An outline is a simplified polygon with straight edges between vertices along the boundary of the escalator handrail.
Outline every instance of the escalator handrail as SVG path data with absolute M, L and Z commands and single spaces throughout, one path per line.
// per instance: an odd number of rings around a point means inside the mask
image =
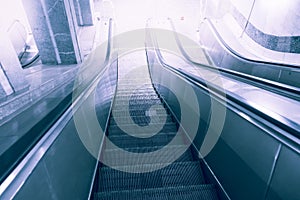
M 37 60 L 38 59 L 40 55 L 39 56 L 39 51 L 36 51 L 34 55 L 30 60 L 25 63 L 21 63 L 22 67 L 22 68 L 26 68 L 27 67 Z M 25 33 L 27 36 L 28 39 L 28 33 L 25 26 L 19 21 L 21 20 L 16 20 L 18 19 L 14 20 L 10 26 L 8 27 L 7 32 L 9 33 L 14 26 L 16 24 L 20 24 L 25 31 Z M 26 52 L 28 48 L 29 47 L 27 43 L 26 38 L 21 37 L 24 43 L 23 47 L 24 45 L 23 51 L 19 54 L 21 55 L 18 55 L 20 62 L 22 58 Z
M 173 21 L 169 18 L 170 23 L 178 46 L 182 54 L 187 61 L 190 62 L 195 65 L 211 69 L 216 70 L 233 75 L 246 79 L 257 82 L 261 84 L 264 84 L 278 90 L 279 89 L 281 94 L 282 93 L 286 93 L 286 91 L 290 92 L 297 95 L 300 95 L 300 88 L 298 87 L 293 86 L 281 83 L 263 78 L 254 76 L 236 71 L 216 66 L 211 66 L 200 63 L 193 60 L 187 53 L 184 49 L 178 37 Z M 274 63 L 261 61 L 257 61 L 245 58 L 240 55 L 230 48 L 220 37 L 215 31 L 212 26 L 211 27 L 217 38 L 218 36 L 218 41 L 224 46 L 226 51 L 227 51 L 232 55 L 238 57 L 238 59 L 245 60 L 254 64 L 257 63 L 265 65 L 273 65 L 283 67 L 288 67 L 288 66 L 278 63 Z M 297 66 L 291 65 L 292 66 L 296 67 Z
M 96 161 L 100 161 L 100 159 L 103 147 L 105 136 L 106 132 L 107 133 L 109 126 L 110 119 L 112 112 L 112 110 L 117 92 L 117 88 L 118 82 L 115 86 L 113 95 L 112 100 L 110 104 L 110 109 L 109 107 L 108 116 L 105 125 L 103 137 L 102 136 L 100 147 L 99 146 L 98 160 Z M 96 166 L 95 166 L 92 178 L 92 183 L 91 181 L 90 188 L 88 198 L 88 199 L 92 199 L 92 196 L 95 182 L 94 184 L 94 182 L 96 179 L 99 162 L 96 162 Z M 111 54 L 111 48 L 113 45 L 111 44 L 112 30 L 112 23 L 111 25 L 112 19 L 110 19 L 109 32 L 109 39 L 108 44 L 107 55 L 108 57 L 106 57 L 105 65 L 107 65 L 109 60 L 109 57 Z M 118 59 L 116 59 L 117 65 L 116 76 L 118 79 Z M 119 58 L 117 57 L 119 56 L 115 55 L 116 58 Z
M 33 63 L 38 60 L 39 56 L 40 58 L 39 52 L 36 52 L 36 53 L 28 62 L 24 63 L 22 63 L 22 68 L 24 69 L 28 67 Z
M 0 197 L 6 199 L 12 199 L 17 193 L 28 178 L 32 172 L 55 141 L 59 136 L 63 129 L 72 118 L 74 113 L 78 109 L 78 105 L 86 95 L 102 76 L 109 66 L 108 64 L 110 59 L 111 54 L 111 50 L 112 28 L 112 19 L 109 19 L 109 25 L 108 40 L 105 59 L 102 65 L 104 66 L 100 73 L 93 77 L 84 91 L 79 95 L 73 101 L 72 105 L 67 108 L 58 118 L 54 125 L 45 133 L 43 135 L 39 141 L 29 150 L 25 157 L 21 160 L 7 177 L 3 181 L 0 186 Z M 108 123 L 107 120 L 106 127 Z
M 256 60 L 249 58 L 247 58 L 241 55 L 236 51 L 230 47 L 231 46 L 227 44 L 221 36 L 217 30 L 217 29 L 214 25 L 211 19 L 207 18 L 206 17 L 204 21 L 208 21 L 207 22 L 214 33 L 220 41 L 226 48 L 230 53 L 241 59 L 245 60 L 249 62 L 259 63 L 268 65 L 272 65 L 280 67 L 288 68 L 299 69 L 300 67 L 300 65 L 284 63 L 280 63 L 269 61 L 260 60 Z
M 171 71 L 186 80 L 207 91 L 211 94 L 223 101 L 230 102 L 230 101 L 248 110 L 252 113 L 260 117 L 273 124 L 281 129 L 280 134 L 284 135 L 284 137 L 289 139 L 294 142 L 295 140 L 291 135 L 297 138 L 297 140 L 300 139 L 299 130 L 300 128 L 298 124 L 290 120 L 277 115 L 277 119 L 257 109 L 250 105 L 246 102 L 244 102 L 230 94 L 226 93 L 226 100 L 224 97 L 224 92 L 218 88 L 213 86 L 207 88 L 207 83 L 199 78 L 180 70 L 168 65 L 162 56 L 158 47 L 157 41 L 151 33 L 150 35 L 151 39 L 154 43 L 154 48 L 157 56 L 162 66 L 168 70 Z M 266 126 L 270 126 L 267 123 Z M 235 104 L 230 103 L 233 105 Z

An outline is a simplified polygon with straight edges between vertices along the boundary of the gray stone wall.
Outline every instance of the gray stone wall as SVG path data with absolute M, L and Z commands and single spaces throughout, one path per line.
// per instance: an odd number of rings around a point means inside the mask
M 206 4 L 207 12 L 206 17 L 221 18 L 226 14 L 231 14 L 237 21 L 244 30 L 244 32 L 250 36 L 255 42 L 268 49 L 281 52 L 294 53 L 300 53 L 300 16 L 299 12 L 300 8 L 300 0 L 293 1 L 289 0 L 285 1 L 250 0 L 241 1 L 239 0 L 214 0 L 210 1 L 202 0 L 202 4 Z
M 36 43 L 40 53 L 41 59 L 44 64 L 73 64 L 81 62 L 80 52 L 77 38 L 76 33 L 76 28 L 74 25 L 74 18 L 71 13 L 70 9 L 70 2 L 67 0 L 27 0 L 23 2 Z
M 90 0 L 73 0 L 74 6 L 75 8 L 77 21 L 78 25 L 83 26 L 90 26 L 94 24 L 93 19 L 93 2 Z

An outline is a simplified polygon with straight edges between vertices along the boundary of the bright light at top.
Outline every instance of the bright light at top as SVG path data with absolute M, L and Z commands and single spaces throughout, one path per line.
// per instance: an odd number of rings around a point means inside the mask
M 276 11 L 278 12 L 286 10 L 291 4 L 292 2 L 292 0 L 261 0 L 260 3 L 265 9 L 266 7 L 266 10 L 271 10 L 276 12 Z
M 15 20 L 18 20 L 26 27 L 27 31 L 30 31 L 30 29 L 28 21 L 23 7 L 22 0 L 10 0 L 8 1 L 1 1 L 0 12 L 0 28 L 3 30 L 7 31 L 7 30 L 12 24 Z

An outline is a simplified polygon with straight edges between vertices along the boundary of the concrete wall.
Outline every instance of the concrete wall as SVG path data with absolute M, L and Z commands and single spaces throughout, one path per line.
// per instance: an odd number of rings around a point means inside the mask
M 300 28 L 299 24 L 300 20 L 300 16 L 299 12 L 300 8 L 300 1 L 298 0 L 245 0 L 241 1 L 237 0 L 231 0 L 232 5 L 247 19 L 249 18 L 249 22 L 258 29 L 267 34 L 279 36 L 296 36 L 300 35 Z M 252 13 L 251 11 L 252 5 L 253 6 Z
M 74 7 L 76 12 L 77 24 L 81 26 L 88 26 L 93 25 L 93 11 L 94 7 L 93 4 L 93 0 L 73 0 Z
M 207 9 L 206 16 L 218 19 L 227 14 L 234 16 L 234 17 L 243 29 L 244 32 L 260 45 L 268 49 L 281 52 L 294 53 L 300 53 L 300 16 L 299 12 L 300 8 L 300 0 L 293 1 L 289 0 L 284 1 L 276 0 L 211 0 L 213 1 L 202 0 L 202 4 L 205 5 Z
M 75 18 L 72 14 L 72 4 L 67 0 L 60 0 L 56 1 L 48 0 L 26 0 L 28 1 L 23 1 L 23 3 L 37 46 L 38 47 L 41 59 L 44 64 L 72 64 L 81 62 L 81 58 L 79 46 L 76 33 L 76 27 L 74 22 Z

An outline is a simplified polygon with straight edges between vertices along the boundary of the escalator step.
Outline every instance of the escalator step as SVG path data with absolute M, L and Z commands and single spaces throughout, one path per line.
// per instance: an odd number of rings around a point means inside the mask
M 102 158 L 100 158 L 104 160 L 104 163 L 110 163 L 111 166 L 119 166 L 132 165 L 151 164 L 168 163 L 176 159 L 175 163 L 176 162 L 183 162 L 194 161 L 194 158 L 191 151 L 186 146 L 182 145 L 176 145 L 172 146 L 168 146 L 164 147 L 164 152 L 162 153 L 164 154 L 159 157 L 155 154 L 151 154 L 147 157 L 145 157 L 145 156 L 142 152 L 146 153 L 155 151 L 159 147 L 130 148 L 126 148 L 123 150 L 130 152 L 135 152 L 135 154 L 130 154 L 126 157 L 124 157 L 122 153 L 119 153 L 119 150 L 113 149 L 106 149 L 102 154 Z M 184 151 L 184 153 L 183 154 L 180 152 Z M 177 159 L 178 155 L 180 155 L 179 158 L 178 157 Z
M 124 93 L 118 94 L 118 92 L 115 98 L 115 101 L 122 100 L 129 100 L 127 99 L 134 100 L 148 100 L 159 99 L 158 95 L 156 93 L 146 94 L 147 93 L 143 94 L 130 94 Z
M 107 167 L 102 167 L 100 170 L 99 187 L 98 191 L 109 191 L 126 190 L 133 189 L 131 190 L 139 189 L 180 186 L 195 185 L 203 184 L 205 183 L 202 172 L 199 162 L 186 162 L 182 163 L 173 163 L 166 167 L 152 172 L 142 173 L 131 173 L 115 170 L 111 168 Z M 145 166 L 138 166 L 144 169 L 153 169 L 154 165 L 149 165 Z M 125 166 L 121 169 L 125 171 L 129 168 L 133 170 L 136 166 Z M 157 166 L 162 164 L 156 164 Z
M 138 111 L 136 112 L 131 112 L 129 113 L 131 117 L 146 117 L 151 115 L 152 116 L 161 115 L 165 115 L 169 113 L 169 112 L 164 109 L 155 109 L 155 111 L 151 111 L 144 109 L 134 109 Z M 113 117 L 123 117 L 128 115 L 128 110 L 122 109 L 123 110 L 119 109 L 121 110 L 114 110 L 112 114 Z
M 119 147 L 122 148 L 146 147 L 159 146 L 166 146 L 174 137 L 176 133 L 169 134 L 165 133 L 159 133 L 152 137 L 148 138 L 141 138 L 133 137 L 128 135 L 120 136 L 113 136 L 109 137 L 110 141 L 112 142 Z M 183 141 L 181 137 L 176 137 L 173 142 L 178 145 L 182 145 L 183 143 Z
M 157 188 L 151 189 L 129 190 L 110 192 L 104 192 L 96 193 L 94 197 L 95 200 L 175 200 L 218 200 L 218 198 L 215 187 L 209 183 L 205 185 L 186 186 L 176 187 Z
M 178 129 L 175 123 L 162 123 L 164 124 L 158 123 L 157 122 L 156 127 L 150 127 L 150 126 L 145 128 L 145 131 L 147 131 L 147 133 L 157 133 L 157 127 L 162 127 L 162 129 L 158 131 L 163 132 L 177 132 Z M 119 126 L 115 125 L 111 125 L 108 130 L 108 134 L 111 135 L 120 135 L 127 134 L 123 132 L 123 131 Z M 135 134 L 139 134 L 136 128 L 137 124 L 125 124 L 127 125 L 122 125 L 123 129 L 124 129 L 130 132 L 128 133 Z
M 157 104 L 162 104 L 161 98 L 160 100 L 158 97 L 158 96 L 154 99 L 137 99 L 131 98 L 129 99 L 130 105 L 136 105 L 134 104 L 142 105 Z
M 112 140 L 118 140 L 118 138 L 122 138 L 130 140 L 131 139 L 154 139 L 155 141 L 155 137 L 159 137 L 165 135 L 167 136 L 165 137 L 171 138 L 169 137 L 173 137 L 178 133 L 176 132 L 166 132 L 160 131 L 160 132 L 150 137 L 149 138 L 149 133 L 140 133 L 137 135 L 131 134 L 133 133 L 128 134 L 124 132 L 113 133 L 108 135 L 109 138 L 112 138 Z M 141 138 L 139 138 L 135 136 L 139 136 Z
M 150 122 L 150 118 L 152 123 L 162 123 L 165 118 L 167 124 L 168 123 L 172 123 L 174 122 L 171 116 L 169 115 L 157 115 L 155 116 L 151 116 L 151 118 L 148 116 L 131 116 L 131 119 L 129 119 L 126 117 L 114 117 L 114 116 L 110 118 L 110 125 L 117 125 L 116 120 L 118 121 L 118 124 L 122 125 L 131 123 L 132 121 L 139 125 L 144 124 L 149 124 Z
M 119 106 L 113 111 L 114 113 L 125 112 L 129 113 L 131 115 L 138 115 L 147 116 L 147 112 L 148 113 L 150 112 L 152 115 L 157 114 L 164 114 L 168 113 L 164 108 L 162 104 L 161 103 L 161 108 L 156 108 L 155 111 L 149 111 L 151 108 L 151 106 L 149 106 L 147 107 L 138 105 L 134 106 L 130 106 L 129 108 L 125 106 Z M 156 105 L 158 105 L 157 103 Z
M 133 96 L 138 94 L 139 95 L 143 95 L 141 94 L 148 95 L 154 95 L 158 96 L 157 95 L 154 89 L 152 88 L 146 88 L 135 90 L 131 90 L 119 88 L 119 91 L 118 89 L 117 94 L 119 94 L 123 96 Z
M 132 95 L 125 93 L 117 94 L 117 96 L 115 98 L 116 103 L 120 104 L 118 103 L 128 104 L 128 101 L 130 101 L 130 103 L 144 103 L 142 102 L 149 103 L 161 103 L 161 100 L 158 95 L 154 92 L 150 92 L 150 94 L 148 93 L 130 94 Z
M 133 88 L 138 90 L 140 89 L 144 89 L 153 88 L 153 86 L 150 79 L 146 79 L 144 80 L 144 83 L 140 84 L 142 83 L 136 79 L 130 79 L 126 80 L 122 79 L 121 82 L 119 80 L 118 86 L 121 86 L 117 88 L 119 89 L 120 88 L 126 88 L 124 89 Z M 146 83 L 145 83 L 145 80 L 147 81 L 149 83 Z
M 147 137 L 145 136 L 149 134 L 145 134 L 144 138 L 141 139 L 153 139 L 153 141 L 160 140 L 160 139 L 164 140 L 164 138 L 168 138 L 166 139 L 173 138 L 176 134 L 178 132 L 160 132 L 155 135 L 149 138 L 145 138 Z M 112 141 L 123 140 L 124 140 L 139 139 L 139 138 L 134 137 L 127 134 L 123 134 L 125 135 L 110 135 L 109 137 Z M 143 135 L 142 133 L 141 135 Z
M 164 104 L 160 102 L 161 101 L 156 99 L 154 100 L 150 100 L 143 102 L 145 103 L 139 102 L 133 102 L 129 100 L 129 102 L 121 101 L 123 102 L 116 102 L 114 106 L 114 110 L 116 111 L 129 110 L 129 111 L 136 110 L 148 110 L 153 106 L 161 106 L 161 108 L 164 108 Z

